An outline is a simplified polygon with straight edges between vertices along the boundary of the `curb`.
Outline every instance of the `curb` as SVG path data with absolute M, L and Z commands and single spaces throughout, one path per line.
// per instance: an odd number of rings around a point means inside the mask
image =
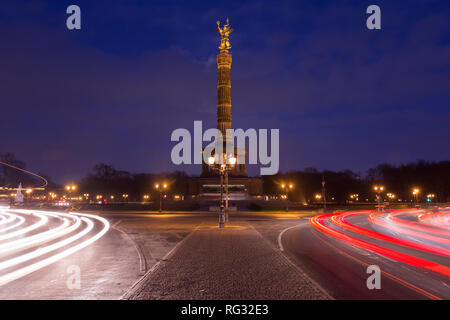
M 191 237 L 194 233 L 201 226 L 197 226 L 194 230 L 189 233 L 186 237 L 179 242 L 160 260 L 154 265 L 138 280 L 130 287 L 130 289 L 121 296 L 120 300 L 132 300 L 132 297 L 138 293 L 141 289 L 145 282 L 152 274 L 155 271 L 160 267 L 161 263 L 166 261 L 170 259 L 181 245 L 185 243 L 187 239 Z

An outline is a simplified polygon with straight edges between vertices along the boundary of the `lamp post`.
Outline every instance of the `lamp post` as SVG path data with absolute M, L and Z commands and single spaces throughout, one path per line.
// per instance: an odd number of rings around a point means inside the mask
M 71 193 L 77 189 L 77 186 L 75 185 L 67 185 L 66 188 L 67 192 L 68 190 L 69 196 L 69 200 L 71 200 Z
M 420 193 L 420 189 L 416 188 L 415 187 L 412 191 L 412 193 L 414 197 L 414 203 L 416 207 L 418 204 L 418 194 Z
M 325 186 L 326 184 L 325 179 L 323 174 L 322 179 L 322 183 L 321 181 L 322 189 L 322 194 L 323 202 L 324 214 L 326 211 L 326 190 Z
M 160 196 L 159 206 L 159 212 L 162 212 L 162 200 L 164 189 L 165 191 L 168 187 L 168 184 L 166 183 L 161 183 L 163 184 L 158 183 L 156 185 L 155 183 L 155 188 L 158 192 L 159 191 Z
M 320 193 L 316 193 L 314 196 L 316 202 L 319 203 L 320 203 L 321 199 L 323 198 L 322 194 L 323 194 L 323 191 L 321 195 Z M 324 206 L 323 210 L 325 211 L 323 211 L 325 214 L 326 210 L 325 203 L 324 201 Z
M 30 188 L 26 190 L 27 197 L 27 201 L 33 200 L 32 199 L 32 195 L 31 195 L 33 191 L 34 190 Z
M 430 207 L 431 203 L 436 196 L 435 194 L 428 194 L 427 197 L 427 202 Z
M 383 186 L 374 186 L 374 189 L 376 193 L 377 201 L 377 211 L 380 212 L 381 210 L 381 193 L 383 192 L 384 188 Z
M 228 171 L 232 170 L 236 164 L 237 158 L 232 154 L 228 155 L 223 153 L 223 157 L 222 161 L 216 161 L 216 157 L 212 156 L 208 158 L 208 163 L 212 169 L 218 171 L 220 175 L 220 200 L 219 223 L 219 228 L 224 228 L 225 222 L 229 222 L 228 198 L 229 198 L 228 191 Z M 223 190 L 224 192 L 224 179 L 225 181 L 225 197 L 226 199 L 224 204 Z
M 289 207 L 289 200 L 288 195 L 290 190 L 291 191 L 293 189 L 294 185 L 291 183 L 287 185 L 283 183 L 282 185 L 281 183 L 281 186 L 282 190 L 286 192 L 286 201 L 287 201 L 286 206 L 286 210 L 288 213 Z

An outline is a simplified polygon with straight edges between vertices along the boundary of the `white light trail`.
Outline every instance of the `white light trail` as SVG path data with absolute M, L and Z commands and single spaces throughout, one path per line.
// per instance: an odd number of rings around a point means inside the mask
M 8 224 L 9 223 L 13 222 L 16 218 L 17 216 L 12 214 L 6 213 L 4 213 L 2 217 L 3 217 L 2 222 L 1 220 L 0 225 Z M 6 218 L 7 217 L 9 218 Z
M 0 235 L 0 241 L 22 235 L 39 228 L 46 224 L 48 221 L 48 217 L 45 216 L 40 214 L 36 214 L 40 219 L 38 222 L 33 224 L 29 226 L 18 230 L 14 232 L 12 232 L 2 235 Z M 7 229 L 2 229 L 3 232 L 9 228 L 5 228 Z M 20 224 L 24 223 L 21 220 Z M 19 217 L 21 218 L 25 220 L 23 217 Z
M 9 221 L 6 222 L 9 223 L 15 220 L 19 220 L 18 222 L 14 224 L 0 229 L 0 233 L 3 233 L 9 230 L 10 230 L 14 229 L 18 227 L 24 223 L 25 223 L 25 219 L 23 217 L 15 215 L 12 215 L 12 219 Z M 8 218 L 7 220 L 9 220 Z
M 17 240 L 8 242 L 0 245 L 0 254 L 2 254 L 31 246 L 57 238 L 69 233 L 77 229 L 81 225 L 81 221 L 79 218 L 75 224 L 71 225 L 69 219 L 65 218 L 63 223 L 58 227 L 54 229 L 31 236 Z
M 34 216 L 39 217 L 39 221 L 15 231 L 0 235 L 0 240 L 10 239 L 19 236 L 23 236 L 33 232 L 31 235 L 18 239 L 0 243 L 0 286 L 4 285 L 27 275 L 62 259 L 90 245 L 99 239 L 109 230 L 110 226 L 109 222 L 105 219 L 95 215 L 79 213 L 69 213 L 42 211 L 11 209 L 0 206 L 0 223 L 12 217 L 13 215 L 14 219 L 10 220 L 10 224 L 18 218 L 19 222 L 28 221 L 29 217 Z M 55 219 L 63 221 L 54 228 L 52 227 Z M 96 232 L 95 224 L 100 224 L 102 227 L 100 231 Z M 7 260 L 1 261 L 3 255 Z M 50 243 L 43 247 L 43 243 Z M 10 257 L 12 252 L 14 252 L 14 256 Z M 17 265 L 20 268 L 14 270 Z M 79 230 L 82 225 L 86 226 Z M 30 248 L 35 250 L 29 251 Z M 27 252 L 23 252 L 26 248 Z M 40 232 L 40 229 L 45 229 Z

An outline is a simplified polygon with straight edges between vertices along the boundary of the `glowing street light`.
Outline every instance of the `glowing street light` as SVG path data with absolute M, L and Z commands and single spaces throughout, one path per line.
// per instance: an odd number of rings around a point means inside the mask
M 288 183 L 282 183 L 281 185 L 281 189 L 286 192 L 285 199 L 287 200 L 286 207 L 286 211 L 290 210 L 289 209 L 289 202 L 288 195 L 289 191 L 293 190 L 294 186 L 292 183 L 286 184 Z
M 387 197 L 392 200 L 396 198 L 396 195 L 392 193 L 387 193 Z
M 283 183 L 282 185 L 281 183 L 281 187 L 283 190 L 286 189 L 288 191 L 293 189 L 294 187 L 294 185 L 292 183 L 288 184 L 289 185 Z
M 220 201 L 219 224 L 219 228 L 223 228 L 225 224 L 229 220 L 228 203 L 228 171 L 233 170 L 237 162 L 237 158 L 232 154 L 228 154 L 222 153 L 222 161 L 216 161 L 216 157 L 212 156 L 208 157 L 208 163 L 212 170 L 218 171 L 220 175 Z M 225 185 L 225 196 L 226 200 L 224 205 L 223 193 Z M 223 183 L 225 179 L 225 184 Z
M 377 211 L 381 212 L 381 194 L 384 190 L 384 186 L 380 186 L 376 185 L 373 189 L 374 189 L 376 193 L 377 203 Z
M 418 196 L 420 192 L 420 189 L 418 188 L 413 188 L 412 193 L 414 197 L 415 206 L 416 204 L 417 206 L 418 200 Z
M 155 188 L 160 194 L 160 201 L 159 212 L 162 212 L 162 205 L 163 191 L 167 189 L 168 189 L 168 184 L 164 182 L 165 183 L 157 183 L 155 184 Z
M 427 197 L 427 202 L 429 203 L 433 202 L 432 201 L 436 196 L 435 194 L 431 193 L 432 194 L 428 194 Z
M 71 198 L 71 193 L 75 191 L 76 189 L 77 191 L 77 186 L 73 184 L 72 185 L 68 185 L 64 188 L 68 191 L 69 195 L 69 198 Z

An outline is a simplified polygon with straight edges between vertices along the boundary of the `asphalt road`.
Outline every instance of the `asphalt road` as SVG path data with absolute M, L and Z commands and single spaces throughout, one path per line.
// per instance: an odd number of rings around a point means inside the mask
M 384 256 L 325 233 L 312 226 L 309 220 L 312 213 L 273 213 L 237 212 L 230 215 L 231 225 L 244 227 L 231 229 L 229 236 L 234 246 L 223 245 L 219 248 L 237 256 L 233 265 L 241 268 L 259 270 L 254 273 L 246 271 L 247 291 L 242 289 L 238 299 L 262 298 L 267 299 L 290 298 L 323 298 L 312 291 L 309 295 L 296 289 L 309 287 L 303 279 L 309 279 L 329 297 L 340 299 L 418 299 L 439 298 L 450 299 L 449 277 Z M 189 259 L 189 250 L 215 250 L 215 237 L 219 234 L 217 213 L 101 212 L 100 216 L 110 222 L 110 228 L 101 238 L 84 248 L 47 266 L 0 286 L 0 299 L 118 299 L 131 296 L 139 286 L 143 286 L 139 298 L 159 298 L 171 290 L 161 286 L 156 290 L 158 275 L 178 266 Z M 238 287 L 230 287 L 226 290 L 218 283 L 209 287 L 209 282 L 204 280 L 212 276 L 200 270 L 207 264 L 216 260 L 207 255 L 194 272 L 203 286 L 194 294 L 185 288 L 185 295 L 167 296 L 178 299 L 201 298 L 232 298 L 236 292 L 240 292 Z M 434 254 L 371 238 L 335 225 L 327 217 L 323 222 L 329 227 L 357 238 L 449 267 L 448 257 Z M 382 269 L 381 290 L 369 290 L 366 285 L 368 265 L 377 265 Z M 260 284 L 261 288 L 270 286 L 271 277 L 279 288 L 286 288 L 282 292 L 274 290 L 267 294 L 258 289 L 258 278 L 265 275 L 265 269 L 259 266 L 269 260 L 273 266 Z M 383 231 L 383 227 L 369 222 L 366 216 L 349 216 L 346 221 L 373 231 Z M 74 265 L 80 269 L 81 282 L 79 288 L 67 288 Z M 88 239 L 102 230 L 102 224 L 94 219 L 94 226 L 90 233 L 77 240 L 79 242 Z M 42 232 L 54 229 L 61 225 L 61 218 L 52 219 Z M 167 284 L 175 287 L 181 283 L 179 278 L 173 277 Z M 0 255 L 0 264 L 18 253 L 13 252 L 5 256 Z M 26 227 L 36 222 L 35 216 L 20 227 Z M 185 240 L 195 229 L 199 236 Z M 398 232 L 387 229 L 385 234 L 398 236 Z M 37 248 L 45 247 L 52 243 L 43 242 L 38 244 Z M 61 242 L 72 235 L 68 234 L 56 239 Z M 144 287 L 145 282 L 156 284 L 153 288 Z M 222 283 L 227 283 L 227 273 L 223 272 Z M 48 254 L 31 261 L 38 262 Z M 2 221 L 9 217 L 0 217 L 0 229 Z M 289 274 L 289 278 L 285 277 L 283 285 L 283 274 Z M 240 274 L 237 270 L 235 279 L 239 279 Z M 58 248 L 55 253 L 64 251 Z M 29 247 L 25 253 L 32 251 Z
M 120 299 L 150 270 L 157 265 L 188 235 L 199 226 L 211 225 L 211 235 L 215 235 L 218 219 L 216 213 L 187 213 L 101 212 L 100 216 L 109 221 L 110 227 L 106 234 L 90 245 L 37 270 L 5 284 L 1 284 L 0 299 Z M 247 223 L 253 239 L 257 233 L 251 225 L 266 222 L 270 233 L 274 233 L 288 225 L 296 222 L 303 214 L 272 214 L 239 212 L 231 214 L 233 220 Z M 35 250 L 42 249 L 66 240 L 77 233 L 74 231 L 50 240 L 28 246 L 22 250 L 8 252 L 0 255 L 0 263 L 23 256 Z M 65 251 L 68 246 L 64 246 L 53 251 L 34 258 L 26 263 L 15 266 L 0 272 L 0 277 L 8 275 L 17 269 L 36 263 Z M 54 230 L 61 226 L 62 217 L 51 217 L 46 224 L 25 235 L 32 236 Z M 73 244 L 89 239 L 89 234 L 96 235 L 103 227 L 101 223 L 94 221 L 93 229 Z M 72 281 L 74 268 L 80 271 L 80 286 L 69 288 L 68 283 Z M 26 221 L 18 229 L 27 228 L 37 222 L 36 216 L 23 216 Z M 4 241 L 0 240 L 0 244 L 17 239 L 13 237 Z M 84 221 L 79 228 L 86 227 Z M 275 246 L 270 251 L 277 250 Z M 177 255 L 177 249 L 172 252 Z
M 112 228 L 108 229 L 99 219 L 83 217 L 77 225 L 77 216 L 61 214 L 51 212 L 41 216 L 48 219 L 45 223 L 34 228 L 42 219 L 33 211 L 27 214 L 14 211 L 13 213 L 22 218 L 24 222 L 19 226 L 6 231 L 0 232 L 0 299 L 118 299 L 139 277 L 139 267 L 136 251 L 132 243 L 120 232 Z M 21 235 L 12 233 L 30 229 L 34 229 Z M 2 226 L 13 226 L 15 222 L 13 221 Z
M 281 245 L 288 256 L 333 296 L 338 299 L 450 299 L 450 279 L 445 268 L 450 266 L 450 258 L 444 255 L 446 244 L 440 246 L 437 250 L 438 254 L 426 252 L 383 240 L 373 238 L 333 224 L 330 217 L 326 217 L 323 221 L 327 227 L 353 237 L 344 242 L 342 238 L 333 236 L 315 228 L 306 219 L 294 227 L 285 231 L 280 239 Z M 407 245 L 424 244 L 430 244 L 422 239 L 402 235 L 398 230 L 393 231 L 390 227 L 379 227 L 368 221 L 368 213 L 347 217 L 347 221 L 353 225 L 389 236 L 386 240 L 396 241 L 396 239 L 405 240 Z M 414 266 L 403 261 L 403 256 L 394 257 L 385 255 L 363 248 L 361 244 L 353 238 L 388 249 L 395 254 L 400 253 L 412 257 L 416 257 L 426 261 L 425 266 Z M 368 276 L 367 269 L 369 265 L 378 265 L 382 273 L 381 278 L 381 288 L 369 290 L 366 283 Z M 426 268 L 429 264 L 443 266 L 436 272 Z

